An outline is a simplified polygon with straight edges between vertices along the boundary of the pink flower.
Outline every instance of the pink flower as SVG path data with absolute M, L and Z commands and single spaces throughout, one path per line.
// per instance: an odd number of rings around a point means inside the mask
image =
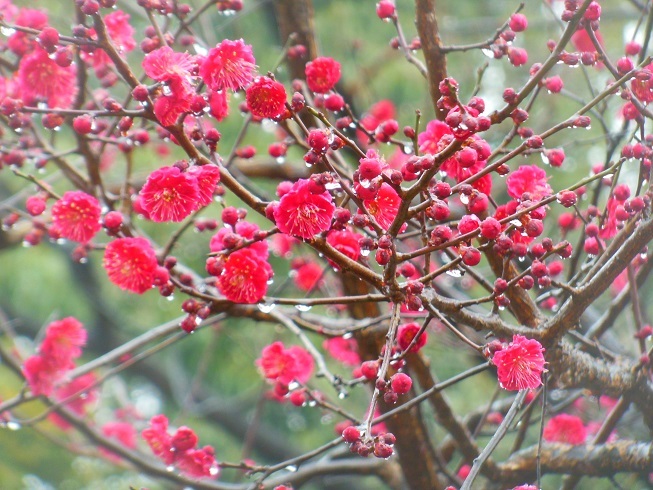
M 48 396 L 52 393 L 54 385 L 62 376 L 62 372 L 58 369 L 50 364 L 47 359 L 39 355 L 28 357 L 23 366 L 23 373 L 33 395 L 44 395 Z
M 472 141 L 476 147 L 482 151 L 477 151 L 478 159 L 472 166 L 461 165 L 457 158 L 460 152 L 443 162 L 439 169 L 457 182 L 464 181 L 480 172 L 486 165 L 486 159 L 490 152 L 489 145 L 482 139 L 476 135 L 472 135 L 468 141 Z M 418 142 L 420 153 L 435 155 L 447 147 L 455 139 L 452 131 L 446 123 L 437 120 L 433 120 L 428 123 L 424 131 L 418 135 Z M 489 195 L 491 193 L 492 183 L 491 176 L 487 174 L 473 181 L 472 186 L 479 191 Z
M 421 327 L 418 323 L 410 322 L 412 323 L 403 324 L 398 327 L 397 336 L 397 342 L 402 351 L 405 351 L 411 343 L 421 328 Z M 428 335 L 425 330 L 423 331 L 417 341 L 413 345 L 410 350 L 410 352 L 417 352 L 427 343 Z
M 275 118 L 282 115 L 286 109 L 285 105 L 287 96 L 284 86 L 280 83 L 267 77 L 258 77 L 250 86 L 246 92 L 246 100 L 248 108 L 253 115 L 263 118 Z
M 396 216 L 401 202 L 401 199 L 395 190 L 388 184 L 383 182 L 377 194 L 374 199 L 368 199 L 363 201 L 366 209 L 375 219 L 380 226 L 386 230 L 390 227 Z M 405 228 L 405 223 L 401 228 Z
M 331 230 L 327 236 L 327 243 L 344 255 L 355 261 L 359 259 L 361 250 L 360 243 L 361 235 L 348 230 Z
M 209 165 L 193 166 L 188 169 L 188 174 L 196 178 L 199 192 L 198 207 L 203 207 L 213 203 L 213 194 L 220 180 L 220 171 L 218 167 L 214 165 L 208 164 Z
M 267 283 L 273 274 L 272 269 L 266 260 L 260 259 L 255 249 L 247 247 L 229 254 L 224 263 L 224 268 L 217 280 L 218 289 L 227 299 L 235 303 L 242 303 L 251 304 L 256 303 L 265 296 L 267 289 Z
M 153 110 L 159 122 L 164 126 L 174 125 L 182 114 L 187 113 L 191 111 L 192 103 L 194 92 L 188 88 L 181 78 L 173 78 L 166 83 L 169 90 L 169 95 L 161 95 L 155 100 Z
M 543 353 L 544 349 L 538 341 L 533 339 L 528 339 L 520 335 L 514 335 L 512 342 L 494 354 L 492 361 L 497 368 L 497 372 L 500 385 L 505 389 L 510 390 L 516 390 L 533 389 L 538 387 L 542 384 L 541 377 L 544 370 L 544 366 L 545 362 Z
M 323 344 L 324 349 L 335 359 L 348 366 L 357 366 L 361 364 L 361 359 L 358 353 L 358 346 L 356 340 L 352 338 L 335 337 L 325 340 Z
M 182 173 L 178 167 L 172 166 L 161 168 L 151 173 L 140 192 L 143 207 L 148 213 L 151 220 L 157 222 L 163 222 L 167 221 L 180 222 L 193 212 L 197 208 L 200 201 L 200 192 L 197 180 L 189 173 Z
M 290 190 L 284 194 L 274 212 L 274 218 L 277 226 L 281 232 L 301 238 L 306 239 L 312 238 L 316 235 L 329 229 L 335 209 L 332 196 L 326 191 L 319 193 L 313 193 L 311 184 L 309 180 L 301 179 L 294 183 Z
M 612 238 L 618 233 L 616 211 L 618 206 L 622 205 L 617 199 L 613 198 L 609 198 L 606 205 L 607 211 L 607 219 L 605 219 L 599 231 L 599 237 L 602 239 L 607 239 Z
M 236 91 L 247 86 L 253 79 L 256 67 L 251 45 L 246 45 L 242 39 L 234 41 L 225 39 L 209 51 L 207 56 L 200 64 L 199 75 L 207 86 L 214 91 L 229 89 Z
M 55 388 L 54 397 L 59 402 L 67 401 L 63 404 L 79 417 L 83 417 L 86 412 L 87 405 L 94 403 L 96 401 L 98 392 L 93 386 L 97 381 L 96 374 L 91 372 L 80 376 L 67 383 Z M 71 426 L 66 420 L 56 414 L 52 414 L 51 421 L 64 430 L 68 430 Z
M 122 53 L 127 53 L 133 50 L 136 46 L 136 42 L 134 38 L 134 29 L 130 23 L 130 15 L 119 9 L 104 16 L 104 22 L 113 45 Z M 108 65 L 113 63 L 105 51 L 101 49 L 97 49 L 91 53 L 81 51 L 82 58 L 86 62 L 91 64 L 97 72 L 102 70 Z M 98 39 L 94 29 L 90 29 L 90 36 L 94 39 Z
M 45 337 L 41 345 L 40 350 L 41 355 L 48 360 L 49 363 L 56 366 L 60 369 L 66 369 L 72 367 L 74 360 L 81 356 L 81 349 L 86 343 L 87 337 L 87 333 L 81 322 L 73 317 L 68 317 L 61 320 L 50 323 L 47 328 Z
M 338 62 L 329 57 L 319 57 L 306 64 L 305 70 L 306 81 L 310 90 L 316 93 L 325 93 L 332 89 L 339 80 L 341 75 L 341 68 Z
M 24 102 L 29 105 L 36 105 L 40 102 L 45 102 L 49 108 L 70 108 L 77 93 L 76 70 L 75 66 L 61 67 L 55 61 L 51 59 L 46 51 L 37 47 L 33 52 L 24 56 L 20 62 L 17 74 L 18 87 Z
M 167 92 L 157 98 L 154 104 L 154 111 L 157 118 L 162 125 L 167 126 L 174 124 L 179 116 L 184 113 L 190 112 L 194 92 L 191 82 L 191 72 L 194 68 L 196 62 L 194 57 L 187 53 L 180 53 L 173 51 L 168 45 L 148 53 L 142 64 L 146 74 L 153 79 L 165 83 Z
M 158 265 L 156 255 L 150 243 L 147 239 L 139 237 L 135 238 L 119 238 L 107 244 L 104 256 L 103 265 L 111 281 L 123 290 L 127 290 L 141 295 L 153 286 L 154 274 Z
M 547 182 L 547 176 L 544 170 L 535 165 L 521 166 L 509 175 L 506 181 L 508 194 L 515 199 L 520 199 L 524 193 L 530 194 L 530 200 L 540 200 L 552 194 L 552 189 Z
M 37 30 L 41 30 L 48 25 L 48 15 L 44 12 L 40 10 L 21 8 L 18 12 L 15 22 L 17 26 L 33 28 Z M 35 41 L 34 37 L 27 33 L 21 31 L 17 31 L 10 36 L 7 41 L 7 47 L 18 56 L 22 56 L 29 52 L 37 46 L 37 42 Z M 15 11 L 11 8 L 6 12 L 11 15 L 15 15 Z M 5 13 L 4 4 L 0 12 Z
M 286 349 L 282 342 L 274 342 L 263 349 L 261 356 L 257 363 L 266 379 L 287 385 L 296 380 L 304 384 L 311 377 L 314 367 L 314 362 L 312 356 L 304 349 L 298 346 L 293 346 Z
M 101 209 L 99 201 L 94 197 L 81 191 L 68 191 L 53 205 L 52 210 L 53 228 L 60 237 L 83 243 L 88 243 L 102 227 L 100 223 Z
M 176 52 L 168 46 L 165 46 L 148 53 L 145 57 L 142 63 L 143 69 L 148 76 L 156 81 L 167 82 L 173 79 L 181 79 L 190 84 L 190 73 L 193 69 L 195 65 L 195 60 L 193 56 L 187 53 L 182 53 Z
M 543 437 L 546 442 L 557 442 L 574 445 L 584 444 L 587 436 L 587 431 L 582 421 L 579 417 L 563 413 L 551 418 L 544 427 Z
M 116 422 L 109 422 L 103 425 L 101 430 L 103 435 L 118 442 L 127 449 L 135 449 L 137 444 L 137 432 L 133 425 L 127 422 L 118 421 Z M 115 461 L 119 461 L 120 458 L 115 454 L 105 449 L 101 448 L 101 452 L 109 459 Z
M 219 468 L 214 456 L 214 449 L 210 446 L 206 446 L 201 449 L 190 449 L 182 453 L 175 463 L 182 473 L 192 478 L 216 478 L 219 474 Z
M 168 433 L 168 419 L 163 415 L 157 415 L 151 418 L 149 427 L 143 430 L 141 434 L 155 455 L 161 459 L 167 465 L 171 465 L 174 461 L 176 452 L 172 451 L 172 438 Z
M 299 290 L 308 292 L 318 288 L 323 284 L 323 270 L 321 266 L 315 262 L 311 261 L 305 261 L 295 268 L 295 272 L 294 281 Z
M 229 99 L 227 91 L 213 91 L 209 96 L 209 103 L 210 115 L 214 117 L 217 121 L 221 121 L 226 118 L 229 114 Z
M 81 323 L 73 317 L 68 317 L 61 320 L 52 322 L 47 326 L 45 337 L 40 347 L 38 355 L 31 356 L 24 363 L 23 372 L 33 394 L 37 395 L 41 394 L 50 395 L 56 382 L 60 380 L 67 371 L 74 367 L 74 360 L 81 355 L 81 347 L 85 345 L 87 336 L 86 331 Z

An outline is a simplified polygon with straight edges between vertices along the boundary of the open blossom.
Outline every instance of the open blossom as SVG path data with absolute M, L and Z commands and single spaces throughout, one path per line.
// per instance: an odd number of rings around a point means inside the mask
M 73 317 L 67 317 L 61 320 L 51 322 L 46 329 L 46 334 L 39 350 L 40 354 L 48 359 L 48 362 L 62 369 L 72 367 L 74 360 L 81 356 L 81 348 L 86 344 L 87 338 L 87 332 L 81 322 Z
M 187 53 L 174 52 L 168 45 L 147 54 L 142 64 L 146 74 L 151 78 L 165 84 L 165 91 L 155 100 L 153 109 L 157 118 L 162 125 L 167 126 L 174 124 L 179 116 L 184 113 L 190 112 L 192 100 L 195 94 L 192 85 L 191 72 L 195 67 L 196 62 L 194 57 Z
M 486 165 L 486 159 L 490 152 L 490 147 L 484 140 L 476 135 L 470 136 L 477 148 L 483 150 L 478 152 L 478 160 L 471 165 L 461 165 L 457 157 L 460 152 L 444 161 L 439 169 L 449 177 L 461 182 L 479 173 Z M 418 142 L 420 153 L 434 155 L 440 152 L 455 140 L 452 129 L 445 123 L 438 120 L 433 120 L 428 123 L 424 131 L 418 135 Z M 471 183 L 472 187 L 488 195 L 491 193 L 492 185 L 492 180 L 490 174 L 486 174 Z
M 295 268 L 294 281 L 299 290 L 308 292 L 321 287 L 323 283 L 323 268 L 318 263 L 308 260 L 310 261 L 304 261 Z
M 0 12 L 5 16 L 5 20 L 10 22 L 7 16 L 10 15 L 17 15 L 15 21 L 16 26 L 26 27 L 38 30 L 41 30 L 48 25 L 48 15 L 43 11 L 35 9 L 20 8 L 17 14 L 14 9 L 16 8 L 11 6 L 7 8 L 5 2 L 0 2 Z M 37 43 L 33 36 L 23 31 L 16 31 L 7 39 L 7 47 L 18 56 L 22 56 L 29 52 L 37 46 Z
M 361 250 L 360 243 L 361 235 L 346 229 L 344 230 L 331 230 L 327 236 L 327 243 L 344 255 L 355 261 L 359 259 Z
M 128 422 L 117 421 L 115 422 L 108 422 L 102 426 L 101 431 L 104 436 L 117 442 L 127 449 L 135 449 L 137 445 L 137 439 L 138 433 L 132 424 Z M 104 456 L 113 461 L 119 461 L 119 456 L 101 447 L 100 450 Z
M 83 243 L 90 241 L 101 228 L 100 220 L 101 214 L 101 209 L 99 201 L 94 197 L 82 191 L 68 191 L 53 205 L 52 210 L 53 228 L 60 237 Z
M 141 294 L 145 292 L 152 287 L 156 270 L 158 266 L 156 255 L 150 243 L 147 239 L 140 237 L 134 238 L 129 237 L 115 239 L 107 244 L 104 256 L 103 265 L 111 281 L 122 289 Z
M 117 10 L 106 15 L 103 19 L 106 26 L 107 32 L 112 43 L 116 47 L 120 53 L 127 53 L 133 50 L 137 44 L 134 38 L 134 29 L 130 23 L 130 15 L 121 10 Z M 113 63 L 107 54 L 103 49 L 97 49 L 90 53 L 81 50 L 82 59 L 93 66 L 96 71 L 100 71 L 105 67 Z M 97 35 L 94 29 L 91 27 L 89 34 L 92 39 L 97 39 Z
M 360 355 L 358 353 L 358 344 L 354 338 L 334 337 L 324 341 L 323 346 L 328 353 L 335 359 L 348 366 L 356 366 L 360 365 L 361 361 Z
M 412 322 L 411 323 L 403 324 L 398 327 L 397 336 L 397 342 L 400 348 L 404 351 L 408 348 L 415 337 L 422 327 L 418 323 Z M 426 331 L 423 331 L 418 339 L 411 347 L 410 352 L 417 352 L 427 343 L 428 335 Z
M 524 193 L 530 193 L 530 200 L 540 200 L 554 193 L 547 181 L 547 176 L 544 170 L 535 165 L 521 166 L 509 175 L 506 181 L 508 194 L 515 199 L 520 199 Z
M 281 199 L 274 212 L 274 218 L 277 226 L 281 232 L 305 239 L 309 239 L 320 233 L 329 229 L 335 209 L 332 196 L 326 191 L 319 193 L 314 193 L 309 180 L 299 179 Z
M 246 99 L 247 107 L 253 115 L 263 118 L 274 118 L 282 115 L 285 111 L 285 106 L 287 95 L 284 86 L 280 83 L 268 77 L 259 77 L 250 85 L 246 92 Z
M 160 123 L 164 126 L 169 126 L 175 124 L 180 115 L 191 111 L 194 93 L 181 78 L 172 78 L 167 83 L 168 94 L 163 94 L 156 98 L 153 108 L 155 115 Z
M 147 54 L 142 62 L 142 66 L 146 74 L 151 78 L 160 82 L 167 82 L 173 79 L 181 79 L 190 84 L 190 74 L 195 65 L 195 60 L 193 56 L 188 53 L 184 53 L 176 52 L 168 46 L 164 46 Z
M 97 383 L 97 377 L 95 373 L 91 372 L 75 378 L 69 382 L 56 387 L 54 394 L 54 398 L 79 417 L 83 417 L 86 413 L 88 405 L 95 403 L 98 396 L 98 392 L 94 385 Z M 67 430 L 71 428 L 71 424 L 54 412 L 50 417 L 51 421 L 63 430 Z
M 395 190 L 388 184 L 383 182 L 376 196 L 372 199 L 367 199 L 363 201 L 364 205 L 367 210 L 375 219 L 380 226 L 387 230 L 395 219 L 401 202 L 401 199 Z M 401 227 L 405 228 L 406 224 Z
M 196 448 L 198 437 L 191 428 L 181 427 L 171 436 L 169 432 L 168 419 L 163 415 L 155 415 L 150 421 L 149 427 L 143 430 L 141 434 L 150 447 L 153 453 L 167 465 L 175 465 L 182 473 L 193 478 L 214 478 L 218 476 L 219 470 L 214 454 L 214 449 L 208 445 L 201 448 Z
M 583 444 L 587 436 L 587 430 L 583 422 L 579 417 L 562 413 L 551 418 L 544 427 L 543 436 L 544 440 L 548 442 L 557 442 L 575 445 Z
M 171 166 L 161 168 L 151 173 L 140 191 L 143 207 L 147 212 L 151 220 L 157 222 L 164 222 L 169 221 L 180 222 L 193 212 L 197 208 L 200 201 L 200 192 L 197 179 L 188 172 L 184 173 L 177 167 Z
M 492 361 L 497 368 L 497 372 L 500 385 L 505 389 L 510 390 L 516 390 L 533 389 L 539 387 L 542 383 L 541 376 L 544 370 L 544 366 L 545 362 L 543 354 L 544 350 L 540 343 L 536 340 L 527 338 L 520 335 L 514 335 L 512 342 L 494 354 Z
M 210 50 L 200 65 L 199 74 L 206 85 L 213 91 L 228 89 L 235 91 L 246 87 L 253 79 L 256 67 L 251 45 L 246 45 L 242 39 L 233 41 L 226 39 Z
M 23 372 L 33 394 L 37 395 L 41 394 L 50 395 L 54 388 L 54 384 L 63 378 L 66 372 L 74 367 L 74 362 L 81 354 L 81 347 L 85 345 L 87 336 L 86 331 L 81 323 L 73 317 L 69 317 L 50 323 L 46 329 L 45 337 L 39 349 L 39 353 L 28 358 L 24 363 Z
M 30 53 L 24 56 L 20 62 L 17 74 L 17 87 L 24 102 L 28 105 L 36 105 L 42 101 L 50 108 L 70 108 L 77 92 L 76 71 L 75 66 L 61 67 L 51 58 L 45 50 L 37 47 Z
M 257 364 L 261 370 L 266 379 L 287 385 L 296 380 L 304 384 L 311 376 L 314 369 L 314 361 L 312 356 L 304 349 L 298 346 L 293 346 L 289 348 L 285 347 L 282 342 L 274 342 L 263 349 L 260 359 L 257 360 Z
M 316 93 L 325 93 L 332 89 L 339 80 L 341 75 L 341 68 L 338 62 L 329 57 L 319 57 L 306 64 L 305 70 L 306 80 L 308 86 L 310 90 Z
M 220 180 L 220 169 L 215 165 L 208 164 L 206 165 L 196 165 L 189 168 L 188 174 L 194 177 L 197 181 L 199 193 L 198 203 L 198 207 L 202 207 L 211 204 L 213 201 L 213 194 Z
M 272 269 L 267 261 L 260 258 L 255 249 L 247 247 L 234 252 L 228 255 L 225 261 L 223 270 L 217 281 L 218 290 L 231 302 L 251 304 L 256 303 L 264 297 L 267 291 L 267 284 L 273 274 Z

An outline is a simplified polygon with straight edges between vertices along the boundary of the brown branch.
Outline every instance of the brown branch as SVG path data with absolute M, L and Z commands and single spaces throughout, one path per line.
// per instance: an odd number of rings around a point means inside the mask
M 425 59 L 428 75 L 429 90 L 432 102 L 436 115 L 439 120 L 444 120 L 446 114 L 446 110 L 438 110 L 437 103 L 441 96 L 439 85 L 441 81 L 447 77 L 446 55 L 442 48 L 442 42 L 440 38 L 440 33 L 436 15 L 436 0 L 415 0 L 416 12 L 416 25 Z
M 653 444 L 633 441 L 622 440 L 617 442 L 595 445 L 572 446 L 565 444 L 543 444 L 540 456 L 540 464 L 543 473 L 575 474 L 598 477 L 614 476 L 617 472 L 635 472 L 648 473 L 653 471 Z M 532 446 L 513 455 L 499 467 L 505 477 L 504 483 L 508 485 L 515 485 L 534 480 L 536 475 L 537 446 Z

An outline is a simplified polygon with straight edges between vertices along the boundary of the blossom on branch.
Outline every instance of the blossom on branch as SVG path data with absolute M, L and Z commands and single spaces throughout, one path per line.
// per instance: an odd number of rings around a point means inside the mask
M 141 294 L 150 289 L 153 285 L 155 272 L 158 266 L 156 255 L 150 243 L 147 239 L 140 237 L 134 238 L 128 237 L 115 239 L 106 246 L 103 263 L 104 268 L 107 272 L 109 279 L 121 289 Z
M 168 221 L 179 222 L 183 220 L 195 210 L 200 202 L 200 191 L 197 180 L 188 172 L 182 173 L 178 167 L 174 166 L 161 168 L 151 173 L 140 191 L 143 207 L 147 212 L 151 220 L 157 222 L 164 222 Z
M 51 108 L 69 108 L 72 104 L 77 93 L 76 69 L 74 65 L 63 67 L 50 58 L 46 51 L 37 47 L 31 53 L 24 56 L 20 62 L 17 74 L 17 88 L 25 104 L 35 106 L 42 102 Z
M 544 366 L 545 362 L 543 353 L 544 349 L 540 343 L 536 340 L 527 338 L 520 335 L 514 335 L 511 343 L 496 352 L 491 360 L 496 367 L 500 385 L 505 389 L 510 390 L 518 390 L 533 389 L 539 387 L 542 383 L 541 375 L 544 371 Z
M 68 191 L 53 205 L 52 209 L 53 229 L 58 236 L 82 243 L 86 243 L 90 241 L 101 228 L 100 220 L 101 214 L 100 202 L 94 197 L 82 191 Z
M 274 211 L 274 218 L 277 226 L 281 232 L 304 239 L 309 239 L 322 232 L 327 231 L 330 227 L 335 208 L 332 197 L 328 191 L 318 192 L 308 179 L 299 179 L 281 199 Z
M 235 91 L 245 88 L 252 82 L 256 68 L 256 64 L 251 45 L 245 44 L 242 39 L 233 41 L 225 39 L 214 48 L 210 49 L 207 56 L 202 61 L 199 68 L 199 75 L 207 86 L 213 91 L 218 91 L 228 89 Z

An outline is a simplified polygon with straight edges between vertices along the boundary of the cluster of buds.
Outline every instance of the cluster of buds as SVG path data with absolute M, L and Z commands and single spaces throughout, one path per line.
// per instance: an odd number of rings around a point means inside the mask
M 391 433 L 382 433 L 377 435 L 373 438 L 367 438 L 363 437 L 360 430 L 354 426 L 349 426 L 344 429 L 342 433 L 343 440 L 350 445 L 350 451 L 358 454 L 364 458 L 372 454 L 376 457 L 386 459 L 390 457 L 394 452 L 393 447 L 396 441 L 395 436 Z

